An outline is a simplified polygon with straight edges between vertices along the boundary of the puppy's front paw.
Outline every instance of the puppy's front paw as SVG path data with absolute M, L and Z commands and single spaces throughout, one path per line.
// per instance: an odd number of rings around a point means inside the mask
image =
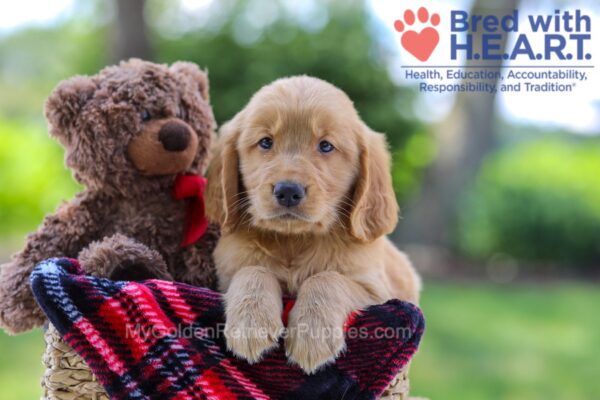
M 238 356 L 246 360 L 251 364 L 260 361 L 265 352 L 278 345 L 278 340 L 283 332 L 283 326 L 280 315 L 272 310 L 260 305 L 260 302 L 252 307 L 228 308 L 227 317 L 224 332 L 228 349 Z
M 311 311 L 304 313 L 300 312 L 294 313 L 295 309 L 290 314 L 290 322 L 288 326 L 288 332 L 285 343 L 286 351 L 289 360 L 302 368 L 306 373 L 311 374 L 315 372 L 322 366 L 334 361 L 345 348 L 345 344 L 343 327 L 343 323 L 336 324 L 337 318 L 331 319 L 327 319 L 327 315 L 320 315 L 319 311 Z

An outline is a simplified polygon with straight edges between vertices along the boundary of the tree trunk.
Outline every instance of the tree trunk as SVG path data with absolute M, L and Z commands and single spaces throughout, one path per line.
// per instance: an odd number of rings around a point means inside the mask
M 144 16 L 145 0 L 115 0 L 116 12 L 115 30 L 113 38 L 113 57 L 116 62 L 133 57 L 149 60 L 152 60 L 152 50 L 147 35 L 147 28 Z
M 456 233 L 457 207 L 460 198 L 476 176 L 484 156 L 493 149 L 495 141 L 495 116 L 494 109 L 496 96 L 494 94 L 475 92 L 458 92 L 456 96 L 453 108 L 447 117 L 434 128 L 438 151 L 438 157 L 425 174 L 420 192 L 415 201 L 406 208 L 406 215 L 400 222 L 397 237 L 401 242 L 447 248 L 452 246 L 452 241 Z M 516 8 L 518 0 L 477 0 L 472 10 L 471 15 L 492 14 L 502 16 L 510 13 Z M 474 49 L 481 49 L 482 28 L 473 34 Z M 502 61 L 488 62 L 469 60 L 465 65 L 470 66 L 486 64 L 500 64 Z M 506 44 L 506 34 L 500 46 L 503 54 Z M 492 68 L 488 71 L 497 72 L 499 68 Z

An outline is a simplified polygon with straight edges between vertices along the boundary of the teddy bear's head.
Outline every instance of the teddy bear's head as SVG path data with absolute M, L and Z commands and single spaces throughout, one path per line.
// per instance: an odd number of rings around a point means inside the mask
M 79 76 L 61 82 L 46 101 L 45 114 L 49 122 L 51 135 L 57 138 L 66 149 L 66 164 L 73 170 L 76 180 L 90 188 L 126 195 L 164 189 L 172 184 L 174 177 L 181 173 L 201 173 L 206 168 L 210 143 L 215 127 L 214 117 L 209 103 L 207 75 L 194 64 L 185 62 L 177 62 L 169 66 L 132 59 L 115 66 L 107 67 L 94 76 Z

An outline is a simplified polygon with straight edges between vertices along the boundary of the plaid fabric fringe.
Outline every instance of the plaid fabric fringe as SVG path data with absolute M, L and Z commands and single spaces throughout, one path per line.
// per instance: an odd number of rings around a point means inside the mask
M 424 319 L 419 309 L 410 303 L 394 300 L 350 315 L 346 327 L 347 351 L 332 365 L 326 366 L 313 375 L 306 375 L 299 368 L 288 363 L 282 344 L 270 353 L 258 364 L 250 365 L 228 353 L 222 333 L 223 311 L 220 294 L 204 288 L 158 280 L 139 282 L 112 281 L 84 275 L 75 259 L 57 258 L 40 263 L 31 275 L 31 285 L 38 303 L 68 344 L 82 356 L 113 399 L 209 399 L 216 400 L 259 399 L 321 399 L 325 400 L 376 399 L 416 351 L 424 328 Z M 286 309 L 290 309 L 293 303 L 288 303 Z

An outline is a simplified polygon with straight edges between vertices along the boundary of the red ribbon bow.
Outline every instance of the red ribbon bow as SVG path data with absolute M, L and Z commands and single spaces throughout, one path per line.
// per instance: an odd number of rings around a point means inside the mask
M 181 246 L 185 247 L 194 243 L 202 237 L 208 226 L 208 220 L 205 214 L 205 206 L 203 193 L 206 187 L 207 181 L 203 176 L 191 175 L 181 175 L 176 178 L 173 191 L 173 195 L 176 200 L 180 200 L 185 199 L 189 200 L 187 205 L 185 233 Z

